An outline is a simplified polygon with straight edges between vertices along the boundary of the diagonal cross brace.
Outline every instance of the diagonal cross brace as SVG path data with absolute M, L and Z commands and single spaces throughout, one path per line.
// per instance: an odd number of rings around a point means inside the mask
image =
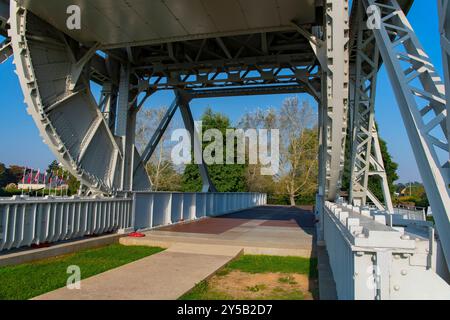
M 12 57 L 13 52 L 10 40 L 8 39 L 7 39 L 2 43 L 0 45 L 0 64 L 5 62 L 11 55 Z
M 142 155 L 142 160 L 138 167 L 137 166 L 135 170 L 135 174 L 139 170 L 141 166 L 146 164 L 150 160 L 167 129 L 169 125 L 179 106 L 179 102 L 176 98 L 171 105 L 162 119 L 157 129 L 150 140 L 145 149 Z
M 203 184 L 202 188 L 202 192 L 218 192 L 214 185 L 210 177 L 207 166 L 204 161 L 203 157 L 202 146 L 202 142 L 200 137 L 195 127 L 195 126 L 191 110 L 189 104 L 189 99 L 182 94 L 181 92 L 177 92 L 177 100 L 179 103 L 181 114 L 186 128 L 189 132 L 193 143 L 194 159 L 201 159 L 200 163 L 198 163 L 199 169 Z

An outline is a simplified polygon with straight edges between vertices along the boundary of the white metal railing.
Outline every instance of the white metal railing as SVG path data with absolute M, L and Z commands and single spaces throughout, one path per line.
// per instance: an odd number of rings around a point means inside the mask
M 134 203 L 135 229 L 143 230 L 186 221 L 191 221 L 205 217 L 221 215 L 241 210 L 263 205 L 267 204 L 267 195 L 259 193 L 182 193 L 154 192 L 138 192 L 134 194 Z
M 4 251 L 29 246 L 82 238 L 91 235 L 98 235 L 125 230 L 150 229 L 160 226 L 168 225 L 184 221 L 192 221 L 209 216 L 215 216 L 267 204 L 267 195 L 258 193 L 183 193 L 161 192 L 139 192 L 133 194 L 133 198 L 126 195 L 122 198 L 103 198 L 95 197 L 85 198 L 75 197 L 67 198 L 51 197 L 41 198 L 15 197 L 8 199 L 0 197 L 0 251 Z
M 133 219 L 132 214 L 132 198 L 80 198 L 76 197 L 68 198 L 30 198 L 14 197 L 10 199 L 0 199 L 0 251 L 48 243 L 80 238 L 91 235 L 99 235 L 124 229 L 132 228 Z
M 397 214 L 402 215 L 404 219 L 411 220 L 427 221 L 426 220 L 426 209 L 424 208 L 414 207 L 410 207 L 401 205 L 394 208 L 394 213 Z
M 437 274 L 435 269 L 436 245 L 433 232 L 428 232 L 429 226 L 423 222 L 414 225 L 415 233 L 406 232 L 404 228 L 393 227 L 391 218 L 389 214 L 366 208 L 355 207 L 342 203 L 338 204 L 326 202 L 323 215 L 324 237 L 336 286 L 338 298 L 342 300 L 409 299 L 450 299 L 450 286 L 441 278 Z

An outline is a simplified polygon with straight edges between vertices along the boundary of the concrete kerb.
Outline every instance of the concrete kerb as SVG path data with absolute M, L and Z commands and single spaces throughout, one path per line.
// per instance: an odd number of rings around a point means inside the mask
M 35 249 L 27 249 L 4 254 L 0 254 L 0 267 L 11 266 L 17 265 L 60 256 L 70 254 L 82 250 L 91 249 L 106 246 L 112 244 L 119 243 L 119 239 L 127 235 L 123 234 L 111 234 L 113 235 L 108 235 L 89 238 L 76 240 L 52 245 L 51 247 Z

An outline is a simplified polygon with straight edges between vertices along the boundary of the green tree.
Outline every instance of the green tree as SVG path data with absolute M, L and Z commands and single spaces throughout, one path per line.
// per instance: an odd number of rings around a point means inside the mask
M 388 183 L 391 194 L 393 194 L 396 190 L 395 181 L 399 179 L 397 172 L 398 168 L 398 164 L 394 162 L 390 153 L 389 152 L 387 144 L 383 139 L 379 138 L 380 147 L 383 159 L 388 180 Z M 342 182 L 342 191 L 351 191 L 349 190 L 351 183 L 351 155 L 352 151 L 351 140 L 351 134 L 348 130 L 347 134 L 346 153 L 346 159 Z M 383 192 L 382 193 L 381 183 L 377 177 L 369 177 L 368 187 L 380 201 L 384 201 Z
M 47 172 L 48 174 L 57 172 L 60 168 L 59 162 L 55 160 L 51 162 L 48 167 Z
M 171 161 L 153 162 L 149 161 L 146 166 L 147 172 L 151 180 L 153 188 L 153 191 L 181 191 L 181 176 L 176 170 L 173 165 Z
M 318 139 L 317 116 L 312 107 L 307 101 L 300 102 L 296 96 L 284 100 L 281 108 L 277 110 L 270 108 L 266 110 L 258 110 L 246 114 L 241 118 L 240 126 L 245 129 L 251 128 L 266 129 L 278 129 L 280 136 L 280 166 L 278 174 L 269 177 L 260 175 L 260 166 L 250 165 L 247 175 L 247 182 L 251 190 L 256 190 L 268 193 L 270 203 L 277 204 L 309 204 L 314 203 L 318 179 Z
M 153 191 L 181 191 L 181 168 L 174 166 L 171 160 L 171 152 L 173 144 L 170 138 L 174 129 L 178 127 L 177 119 L 173 119 L 162 136 L 157 147 L 146 165 L 147 172 L 152 186 Z M 157 108 L 145 109 L 139 113 L 136 134 L 136 144 L 139 152 L 142 153 L 158 128 L 168 109 L 167 107 L 161 107 Z
M 219 192 L 243 192 L 247 191 L 245 175 L 246 175 L 246 165 L 242 165 L 236 164 L 232 165 L 222 164 L 215 164 L 207 166 L 212 181 Z M 220 131 L 225 138 L 227 129 L 232 129 L 229 118 L 223 114 L 215 112 L 210 108 L 208 108 L 201 117 L 203 124 L 203 131 L 206 131 L 210 129 L 216 129 Z M 199 170 L 198 165 L 194 164 L 186 165 L 182 178 L 182 190 L 186 192 L 200 192 L 202 189 L 202 181 Z M 209 143 L 203 143 L 203 151 L 208 144 Z M 224 145 L 224 153 L 226 149 Z
M 16 184 L 20 182 L 22 180 L 24 173 L 24 167 L 16 165 L 11 165 L 7 170 L 7 184 L 11 184 L 12 183 Z
M 8 174 L 6 166 L 2 163 L 0 163 L 0 188 L 2 188 L 6 186 L 7 185 L 8 175 Z
M 393 161 L 392 157 L 389 152 L 386 141 L 380 138 L 379 140 L 380 144 L 380 147 L 386 171 L 389 188 L 391 195 L 395 192 L 395 184 L 394 186 L 395 181 L 399 179 L 397 172 L 398 168 L 398 164 Z M 381 183 L 377 177 L 370 177 L 368 185 L 370 189 L 379 200 L 384 201 L 383 192 L 382 193 Z
M 13 165 L 9 167 L 7 167 L 2 163 L 0 163 L 0 187 L 4 187 L 8 185 L 9 184 L 18 184 L 21 180 L 23 176 L 24 171 L 24 167 Z
M 66 170 L 61 166 L 60 165 L 58 161 L 54 160 L 51 164 L 50 163 L 47 170 L 47 174 L 51 174 L 56 175 L 63 178 L 67 184 L 68 186 L 68 193 L 69 195 L 73 195 L 78 193 L 80 187 L 80 183 L 79 180 L 68 171 Z

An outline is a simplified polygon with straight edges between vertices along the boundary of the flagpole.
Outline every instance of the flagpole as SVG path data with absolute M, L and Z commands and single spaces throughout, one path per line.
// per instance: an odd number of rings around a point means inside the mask
M 44 198 L 45 197 L 46 181 L 47 171 L 45 171 L 44 176 L 43 185 L 44 185 L 42 193 L 42 197 Z
M 61 199 L 63 196 L 63 190 L 62 186 L 63 188 L 64 178 L 64 171 L 62 171 L 61 176 Z
M 22 186 L 21 190 L 22 188 L 21 192 L 22 190 L 22 197 L 24 196 L 24 192 L 25 180 L 27 168 L 26 166 L 24 169 L 24 174 L 22 180 Z
M 69 178 L 70 180 L 69 173 L 66 173 L 66 181 L 67 179 L 66 184 L 66 197 L 68 197 L 69 181 L 68 183 Z
M 28 180 L 28 187 L 29 185 L 28 191 L 28 195 L 30 195 L 31 191 L 31 186 L 33 173 L 33 169 L 29 169 L 31 170 L 29 179 Z

